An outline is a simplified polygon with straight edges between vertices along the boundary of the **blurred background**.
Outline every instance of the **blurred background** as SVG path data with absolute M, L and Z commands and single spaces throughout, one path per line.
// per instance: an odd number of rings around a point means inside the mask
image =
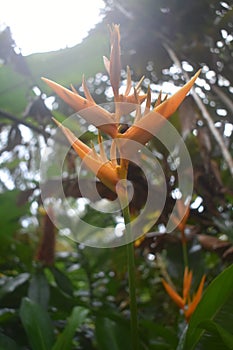
M 143 75 L 142 91 L 146 92 L 150 85 L 153 105 L 162 91 L 163 96 L 172 94 L 201 67 L 203 71 L 196 82 L 193 94 L 188 97 L 170 120 L 183 138 L 191 156 L 194 174 L 194 187 L 189 216 L 185 225 L 190 266 L 194 272 L 194 287 L 198 284 L 203 273 L 207 273 L 207 284 L 233 261 L 233 189 L 232 185 L 233 165 L 233 4 L 229 1 L 205 0 L 190 1 L 178 0 L 115 0 L 50 2 L 20 1 L 2 1 L 0 19 L 0 300 L 0 349 L 36 349 L 33 339 L 33 331 L 28 331 L 27 320 L 31 312 L 53 321 L 53 333 L 59 334 L 64 331 L 68 317 L 75 317 L 74 309 L 78 304 L 85 317 L 80 319 L 80 327 L 74 332 L 66 349 L 110 349 L 111 339 L 104 342 L 107 330 L 126 339 L 128 315 L 127 272 L 124 246 L 113 250 L 86 247 L 70 239 L 68 231 L 56 229 L 43 208 L 40 193 L 40 161 L 43 149 L 48 145 L 59 153 L 59 142 L 53 139 L 55 126 L 50 117 L 63 121 L 75 112 L 57 97 L 41 80 L 42 75 L 69 88 L 71 83 L 82 96 L 83 92 L 81 84 L 83 73 L 94 100 L 99 104 L 113 101 L 109 78 L 103 64 L 103 56 L 109 57 L 110 50 L 108 24 L 120 23 L 122 59 L 122 88 L 126 83 L 126 65 L 130 66 L 135 85 Z M 167 188 L 166 205 L 157 222 L 142 239 L 135 244 L 137 271 L 139 313 L 144 321 L 141 326 L 147 336 L 143 338 L 144 349 L 174 349 L 178 341 L 182 316 L 166 295 L 160 281 L 161 276 L 169 275 L 178 287 L 182 286 L 183 265 L 180 233 L 178 229 L 169 235 L 165 228 L 179 189 L 177 181 L 177 170 L 166 149 L 157 140 L 153 140 L 149 147 L 164 170 Z M 78 208 L 84 221 L 103 226 L 107 219 L 91 208 L 88 198 L 83 199 L 79 190 L 77 175 L 78 160 L 71 150 L 65 159 L 63 178 L 64 192 L 71 207 Z M 134 213 L 140 213 L 147 188 L 141 173 L 133 171 L 129 176 L 139 194 L 131 206 Z M 55 174 L 45 185 L 49 189 L 50 203 L 54 203 L 57 179 Z M 107 207 L 113 196 L 100 183 L 98 190 Z M 96 130 L 89 129 L 82 137 L 82 141 L 96 140 Z M 154 335 L 155 325 L 163 324 L 168 330 L 168 335 L 161 331 L 159 338 Z M 109 214 L 107 224 L 120 225 L 114 216 Z M 52 349 L 53 337 L 50 333 L 46 336 L 49 340 L 46 349 Z M 75 230 L 79 230 L 78 219 L 70 215 Z M 64 204 L 55 202 L 60 214 L 66 210 Z M 228 313 L 226 319 L 232 321 L 232 308 L 227 304 Z M 215 336 L 211 349 L 217 349 L 219 338 Z M 128 349 L 127 342 L 118 349 Z

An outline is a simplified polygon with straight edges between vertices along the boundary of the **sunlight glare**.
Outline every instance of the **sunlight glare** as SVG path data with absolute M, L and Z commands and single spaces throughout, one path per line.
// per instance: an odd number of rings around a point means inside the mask
M 86 1 L 74 0 L 58 1 L 54 0 L 46 1 L 48 0 L 33 1 L 25 0 L 17 1 L 9 0 L 4 2 L 1 7 L 1 13 L 0 24 L 8 25 L 11 29 L 13 38 L 20 49 L 23 55 L 27 55 L 37 52 L 45 52 L 73 46 L 81 42 L 83 38 L 87 36 L 89 30 L 95 26 L 102 18 L 99 10 L 104 8 L 104 4 L 103 0 L 84 0 Z

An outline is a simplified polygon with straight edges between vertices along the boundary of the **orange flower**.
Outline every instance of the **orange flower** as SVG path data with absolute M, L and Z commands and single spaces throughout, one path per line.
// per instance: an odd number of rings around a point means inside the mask
M 181 296 L 177 293 L 173 287 L 163 279 L 162 280 L 163 285 L 167 293 L 178 306 L 178 307 L 184 311 L 184 313 L 187 323 L 195 310 L 201 298 L 205 280 L 206 276 L 204 274 L 203 276 L 200 283 L 197 291 L 193 298 L 190 297 L 190 291 L 192 280 L 192 271 L 188 271 L 188 267 L 185 267 L 183 282 L 183 295 Z
M 84 78 L 82 84 L 85 98 L 80 96 L 76 90 L 72 87 L 72 91 L 67 89 L 56 83 L 48 79 L 42 78 L 58 95 L 85 119 L 88 123 L 92 124 L 113 138 L 122 138 L 126 144 L 128 140 L 133 140 L 143 145 L 147 143 L 159 129 L 163 123 L 165 118 L 169 118 L 176 110 L 192 87 L 200 73 L 200 69 L 189 82 L 188 82 L 176 93 L 171 97 L 162 101 L 160 95 L 155 105 L 154 109 L 150 112 L 151 102 L 150 88 L 146 94 L 140 94 L 141 85 L 143 80 L 143 76 L 134 89 L 132 85 L 130 68 L 127 66 L 127 79 L 126 88 L 124 94 L 119 94 L 120 76 L 121 69 L 120 46 L 120 36 L 119 25 L 113 25 L 110 29 L 110 37 L 111 45 L 110 60 L 104 56 L 104 64 L 109 74 L 116 104 L 116 109 L 115 113 L 111 113 L 96 104 L 91 95 L 87 87 Z M 122 134 L 118 131 L 121 115 L 129 113 L 136 109 L 136 116 L 133 124 L 126 132 Z M 146 108 L 142 116 L 140 106 L 146 99 Z M 133 89 L 134 91 L 130 94 Z M 163 118 L 158 117 L 163 116 Z
M 87 98 L 86 99 L 80 96 L 77 92 L 71 91 L 52 81 L 44 78 L 42 78 L 56 93 L 76 111 L 81 111 L 88 108 L 86 113 L 81 114 L 89 123 L 94 125 L 101 130 L 114 138 L 118 137 L 126 140 L 128 139 L 136 141 L 141 144 L 145 144 L 152 138 L 154 133 L 160 128 L 164 120 L 158 117 L 160 115 L 167 119 L 173 114 L 182 102 L 192 87 L 200 73 L 200 69 L 190 81 L 185 84 L 182 88 L 171 97 L 160 103 L 159 102 L 151 112 L 147 107 L 143 116 L 142 117 L 139 110 L 138 115 L 134 123 L 125 133 L 122 134 L 118 132 L 118 128 L 119 116 L 117 117 L 101 107 L 95 104 L 95 103 L 92 99 L 84 81 L 83 80 L 84 91 Z M 121 96 L 118 98 L 122 101 L 126 101 L 127 103 L 120 104 L 119 112 L 124 113 L 131 111 L 136 103 L 139 107 L 143 101 L 147 98 L 147 106 L 150 106 L 150 93 L 149 89 L 147 95 L 139 96 L 138 91 L 135 89 L 134 95 L 126 96 Z
M 147 94 L 139 94 L 143 77 L 134 88 L 134 92 L 131 94 L 132 86 L 130 68 L 127 66 L 127 82 L 124 94 L 119 94 L 120 74 L 121 70 L 120 47 L 120 34 L 118 25 L 113 25 L 110 30 L 111 38 L 111 46 L 110 61 L 104 56 L 104 63 L 109 75 L 114 94 L 115 108 L 115 112 L 111 113 L 96 104 L 91 95 L 84 79 L 82 82 L 85 98 L 79 95 L 77 91 L 72 87 L 72 91 L 48 79 L 42 78 L 56 93 L 88 122 L 107 134 L 113 139 L 112 150 L 116 150 L 117 146 L 121 157 L 118 165 L 117 160 L 112 157 L 109 161 L 104 152 L 100 142 L 99 142 L 101 153 L 100 155 L 95 152 L 94 148 L 90 148 L 79 140 L 75 136 L 71 131 L 57 122 L 60 127 L 75 150 L 86 165 L 103 183 L 113 191 L 116 192 L 116 185 L 118 181 L 126 177 L 127 162 L 123 159 L 130 159 L 131 155 L 137 152 L 139 148 L 137 145 L 143 145 L 149 141 L 160 127 L 164 120 L 174 113 L 193 85 L 198 76 L 200 71 L 174 95 L 172 97 L 162 101 L 160 95 L 155 105 L 154 109 L 150 112 L 151 102 L 151 95 L 149 87 Z M 121 116 L 134 110 L 136 110 L 136 114 L 133 125 L 122 134 L 120 131 L 119 125 Z M 141 105 L 146 99 L 146 107 L 143 115 L 141 112 Z M 135 143 L 129 143 L 132 139 Z

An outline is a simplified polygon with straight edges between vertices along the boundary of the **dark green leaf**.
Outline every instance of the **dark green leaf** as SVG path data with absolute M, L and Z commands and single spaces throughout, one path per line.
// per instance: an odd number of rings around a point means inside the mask
M 48 282 L 44 274 L 43 270 L 40 270 L 42 271 L 38 271 L 35 275 L 33 275 L 29 285 L 28 296 L 31 300 L 42 306 L 42 307 L 46 309 L 48 305 L 50 293 Z
M 211 333 L 217 333 L 221 338 L 223 342 L 229 349 L 233 349 L 233 334 L 227 331 L 217 323 L 210 320 L 205 320 L 207 321 L 203 321 L 197 326 L 199 327 L 207 330 Z
M 166 346 L 167 348 L 174 349 L 176 348 L 178 341 L 178 339 L 176 335 L 172 330 L 168 328 L 156 323 L 149 320 L 144 320 L 140 322 L 140 323 L 142 327 L 142 337 L 144 334 L 144 337 L 148 338 L 150 343 L 152 343 L 160 339 L 160 344 Z
M 70 279 L 65 274 L 55 267 L 51 267 L 50 269 L 54 276 L 56 282 L 59 288 L 65 293 L 71 296 L 73 295 L 73 288 Z
M 12 277 L 6 278 L 6 280 L 3 286 L 1 286 L 0 291 L 0 298 L 1 298 L 5 295 L 14 291 L 15 289 L 23 284 L 29 279 L 30 275 L 29 273 L 22 273 L 15 277 Z
M 217 317 L 221 310 L 227 302 L 233 298 L 233 264 L 225 270 L 216 278 L 212 282 L 208 287 L 205 292 L 196 310 L 192 316 L 189 325 L 186 336 L 185 345 L 185 349 L 189 350 L 196 349 L 196 345 L 203 333 L 203 330 L 198 327 L 201 321 L 205 321 L 206 319 L 213 320 Z M 229 318 L 232 314 L 233 309 L 225 310 L 225 320 Z
M 5 335 L 1 333 L 0 334 L 0 350 L 18 350 L 18 347 L 14 340 Z
M 3 193 L 0 193 L 0 211 L 1 215 L 0 230 L 0 238 L 6 238 L 10 236 L 11 237 L 15 232 L 19 225 L 19 221 L 20 217 L 26 214 L 28 206 L 23 206 L 17 205 L 18 199 L 18 197 L 20 193 L 21 192 L 17 190 L 13 190 L 11 191 L 7 191 Z
M 52 346 L 54 342 L 54 338 L 53 327 L 51 321 L 47 312 L 39 305 L 32 301 L 28 298 L 23 298 L 20 309 L 20 317 L 28 338 L 29 342 L 31 346 L 32 350 L 51 350 Z
M 74 336 L 75 332 L 81 325 L 85 320 L 89 311 L 89 310 L 86 309 L 82 307 L 76 306 L 73 310 L 71 315 L 68 320 L 67 324 L 64 330 L 59 336 L 55 344 L 52 349 L 53 350 L 64 350 L 62 349 L 68 350 L 72 350 L 72 340 Z
M 110 318 L 101 317 L 97 317 L 96 322 L 96 337 L 98 345 L 98 348 L 102 350 L 129 350 L 131 349 L 130 338 L 130 333 L 129 331 L 130 327 L 125 327 L 125 323 L 115 322 L 109 319 Z

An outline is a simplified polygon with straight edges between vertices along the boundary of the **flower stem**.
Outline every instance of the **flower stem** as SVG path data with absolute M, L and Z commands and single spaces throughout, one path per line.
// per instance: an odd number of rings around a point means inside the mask
M 186 238 L 184 232 L 184 231 L 183 229 L 181 233 L 182 235 L 182 244 L 183 258 L 185 268 L 187 266 L 188 268 L 188 258 L 187 245 Z
M 134 248 L 134 244 L 133 240 L 126 245 L 127 250 L 128 266 L 128 276 L 129 288 L 130 310 L 131 332 L 131 341 L 133 350 L 139 350 L 138 322 L 137 308 L 136 291 L 135 268 Z M 131 241 L 132 237 L 131 225 L 130 224 L 131 220 L 130 216 L 129 207 L 127 204 L 123 209 L 123 215 L 125 223 L 126 229 L 127 240 Z

